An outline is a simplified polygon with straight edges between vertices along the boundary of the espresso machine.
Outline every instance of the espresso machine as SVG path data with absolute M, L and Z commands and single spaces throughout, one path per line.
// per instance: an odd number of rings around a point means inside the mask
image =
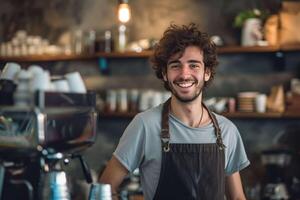
M 74 159 L 79 159 L 88 183 L 93 182 L 86 163 L 80 154 L 84 150 L 93 144 L 96 140 L 97 114 L 95 109 L 96 99 L 96 94 L 93 92 L 87 92 L 86 94 L 36 91 L 32 94 L 30 104 L 26 106 L 15 106 L 13 102 L 7 102 L 0 104 L 0 199 L 45 200 L 71 200 L 72 188 L 68 176 L 63 167 Z M 13 100 L 13 98 L 8 96 L 5 98 Z M 11 95 L 8 92 L 4 95 Z

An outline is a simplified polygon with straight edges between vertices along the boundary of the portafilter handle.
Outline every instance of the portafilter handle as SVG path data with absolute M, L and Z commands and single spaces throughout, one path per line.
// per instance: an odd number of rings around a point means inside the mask
M 78 154 L 72 154 L 71 158 L 73 159 L 74 158 L 78 158 L 81 164 L 82 169 L 86 180 L 89 184 L 93 182 L 92 177 L 89 166 L 88 165 L 86 161 L 84 160 L 82 155 Z

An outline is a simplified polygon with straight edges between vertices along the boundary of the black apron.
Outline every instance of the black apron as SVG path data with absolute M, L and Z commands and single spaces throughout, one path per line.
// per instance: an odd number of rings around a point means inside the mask
M 223 200 L 225 193 L 225 176 L 224 169 L 225 163 L 224 146 L 222 141 L 221 132 L 214 114 L 209 111 L 206 107 L 214 125 L 216 137 L 216 143 L 206 144 L 187 144 L 169 143 L 170 138 L 169 127 L 169 121 L 170 99 L 163 105 L 162 118 L 162 128 L 161 132 L 162 150 L 162 156 L 160 177 L 154 198 L 154 200 Z

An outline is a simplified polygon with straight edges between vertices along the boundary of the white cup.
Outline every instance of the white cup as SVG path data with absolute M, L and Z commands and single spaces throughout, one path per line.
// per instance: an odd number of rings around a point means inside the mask
M 108 90 L 107 93 L 106 98 L 107 110 L 110 112 L 115 112 L 117 108 L 117 92 L 114 90 Z
M 28 69 L 29 72 L 32 73 L 33 76 L 40 74 L 42 74 L 44 72 L 43 68 L 38 65 L 31 65 Z
M 50 75 L 49 71 L 43 71 L 43 73 L 35 74 L 33 76 L 31 83 L 31 88 L 33 91 L 37 90 L 46 91 L 51 90 L 51 84 Z
M 19 64 L 11 62 L 8 62 L 4 67 L 1 74 L 0 79 L 3 79 L 10 80 L 14 81 L 16 74 L 21 71 L 21 66 Z
M 267 95 L 265 94 L 258 94 L 255 99 L 256 111 L 260 113 L 262 113 L 266 112 L 266 111 Z
M 73 73 L 69 73 L 65 75 L 65 77 L 68 82 L 69 88 L 70 88 L 70 92 L 79 93 L 86 93 L 86 88 L 83 80 L 79 72 L 71 72 Z
M 54 86 L 54 90 L 58 92 L 70 92 L 70 90 L 69 85 L 67 80 L 61 79 L 63 80 L 57 80 L 52 82 L 52 83 Z
M 117 98 L 118 104 L 117 108 L 118 107 L 119 112 L 127 112 L 128 110 L 128 106 L 127 91 L 126 89 L 120 89 L 118 92 L 118 96 Z
M 139 94 L 139 90 L 137 89 L 131 89 L 129 92 L 129 96 L 130 98 L 129 103 L 130 107 L 130 111 L 135 112 L 138 110 L 137 106 L 138 108 Z

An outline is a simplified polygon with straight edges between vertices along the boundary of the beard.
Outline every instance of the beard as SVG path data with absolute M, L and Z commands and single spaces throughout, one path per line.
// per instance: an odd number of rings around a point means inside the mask
M 172 82 L 171 82 L 168 80 L 167 79 L 168 85 L 169 87 L 171 92 L 175 97 L 178 100 L 183 103 L 188 103 L 193 101 L 198 98 L 202 91 L 204 86 L 204 77 L 202 82 L 201 80 L 200 82 L 195 78 L 184 79 L 180 78 L 181 79 L 177 79 Z M 174 86 L 175 85 L 180 82 L 191 82 L 189 81 L 193 81 L 195 86 L 195 89 L 191 95 L 182 95 L 178 92 L 176 90 Z

